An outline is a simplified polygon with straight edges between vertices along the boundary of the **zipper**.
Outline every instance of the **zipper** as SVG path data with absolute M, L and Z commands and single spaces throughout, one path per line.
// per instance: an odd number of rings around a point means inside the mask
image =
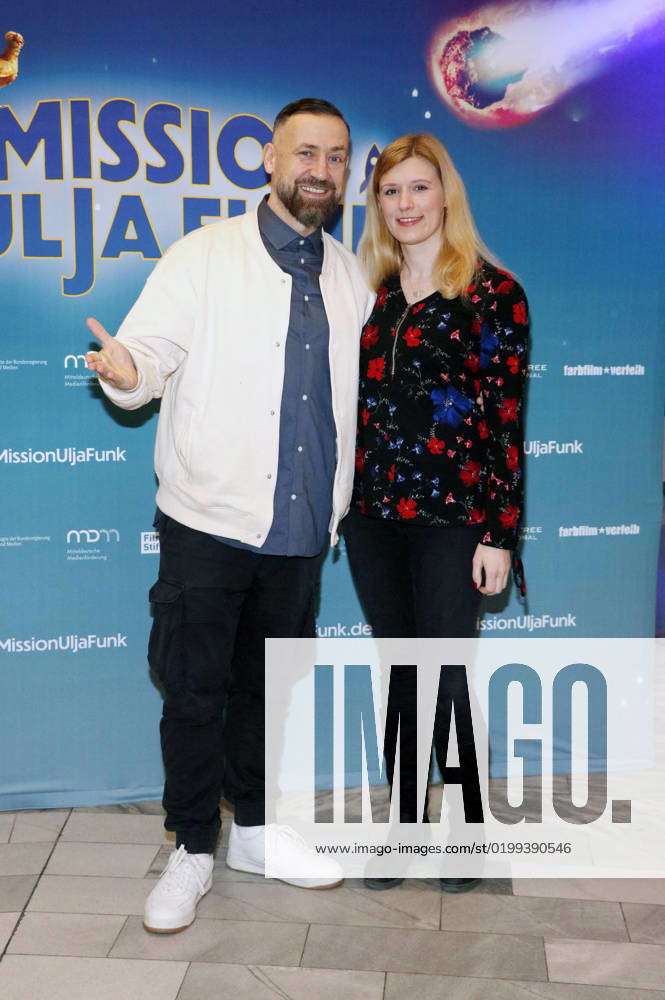
M 392 350 L 391 367 L 391 379 L 394 378 L 395 370 L 395 363 L 397 342 L 399 337 L 400 329 L 403 323 L 411 309 L 411 305 L 407 305 L 407 307 L 400 318 L 395 328 L 395 336 Z

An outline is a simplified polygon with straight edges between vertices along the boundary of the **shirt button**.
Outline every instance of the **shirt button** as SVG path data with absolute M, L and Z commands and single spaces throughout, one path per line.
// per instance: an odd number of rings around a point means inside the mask
M 267 474 L 267 479 L 271 479 L 272 478 L 272 474 L 270 473 Z
M 310 349 L 310 344 L 308 343 L 305 344 L 305 349 L 308 350 Z
M 298 446 L 297 449 L 298 452 L 302 452 L 303 451 L 303 447 L 302 446 Z
M 281 346 L 281 342 L 277 341 L 275 346 L 278 348 Z
M 304 301 L 309 301 L 309 297 L 308 295 L 304 295 Z
M 305 240 L 303 239 L 302 238 L 299 242 L 299 245 L 304 245 Z
M 302 400 L 305 401 L 308 399 L 307 393 L 302 395 Z
M 274 409 L 270 411 L 270 415 L 275 415 L 275 411 Z
M 291 494 L 291 498 L 292 500 L 296 500 L 297 498 L 296 494 Z
M 257 539 L 260 539 L 262 537 L 260 533 L 259 532 L 256 536 Z
M 305 262 L 304 258 L 301 258 L 300 261 L 301 264 L 304 264 Z

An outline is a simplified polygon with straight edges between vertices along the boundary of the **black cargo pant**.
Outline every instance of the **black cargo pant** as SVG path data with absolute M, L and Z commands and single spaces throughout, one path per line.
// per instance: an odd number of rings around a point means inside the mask
M 154 618 L 147 657 L 163 689 L 164 701 L 160 730 L 165 777 L 163 804 L 166 812 L 165 828 L 176 832 L 176 843 L 191 853 L 212 853 L 220 827 L 219 804 L 222 791 L 235 806 L 235 822 L 246 827 L 265 823 L 264 780 L 264 642 L 266 638 L 313 636 L 315 599 L 321 561 L 320 555 L 312 558 L 264 555 L 226 545 L 161 513 L 158 522 L 161 549 L 159 579 L 150 592 Z
M 477 634 L 476 620 L 480 597 L 472 582 L 472 557 L 484 531 L 474 526 L 436 527 L 367 517 L 354 508 L 343 522 L 343 533 L 352 574 L 364 613 L 377 638 L 413 638 L 417 637 L 470 638 Z M 416 822 L 417 783 L 402 778 L 400 788 L 400 821 Z M 402 725 L 411 728 L 416 724 L 416 705 L 410 689 L 400 692 L 398 679 L 393 706 L 402 719 Z M 416 775 L 415 760 L 418 748 L 414 743 L 411 758 L 406 747 L 401 748 L 402 774 Z M 441 751 L 443 740 L 436 727 L 433 736 L 434 748 L 440 769 L 445 766 Z M 385 761 L 388 778 L 392 786 L 395 759 L 393 755 Z M 473 733 L 462 732 L 458 729 L 458 741 L 473 744 Z M 396 728 L 397 718 L 387 717 L 386 730 Z

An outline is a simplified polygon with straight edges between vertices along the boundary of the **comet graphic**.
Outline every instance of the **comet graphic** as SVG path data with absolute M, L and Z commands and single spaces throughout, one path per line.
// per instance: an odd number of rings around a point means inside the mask
M 362 194 L 366 189 L 379 156 L 380 152 L 376 144 L 373 144 L 366 157 L 364 178 L 359 190 Z
M 519 2 L 491 4 L 442 25 L 434 34 L 428 56 L 430 76 L 443 101 L 457 117 L 473 127 L 510 128 L 524 124 L 549 107 L 576 86 L 603 71 L 628 46 L 652 41 L 656 30 L 665 26 L 665 0 L 600 0 L 586 2 L 533 3 Z

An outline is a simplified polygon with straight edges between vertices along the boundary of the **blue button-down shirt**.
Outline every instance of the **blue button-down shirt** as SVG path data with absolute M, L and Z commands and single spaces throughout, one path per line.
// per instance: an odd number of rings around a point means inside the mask
M 292 278 L 290 313 L 285 349 L 285 368 L 280 416 L 278 466 L 274 499 L 274 514 L 271 527 L 263 545 L 256 547 L 229 538 L 214 536 L 224 543 L 264 554 L 296 556 L 314 556 L 320 552 L 326 540 L 332 509 L 332 492 L 336 462 L 336 431 L 333 413 L 328 353 L 329 328 L 319 284 L 323 260 L 323 241 L 321 228 L 304 238 L 275 214 L 264 199 L 258 210 L 259 230 L 266 249 L 277 265 Z

